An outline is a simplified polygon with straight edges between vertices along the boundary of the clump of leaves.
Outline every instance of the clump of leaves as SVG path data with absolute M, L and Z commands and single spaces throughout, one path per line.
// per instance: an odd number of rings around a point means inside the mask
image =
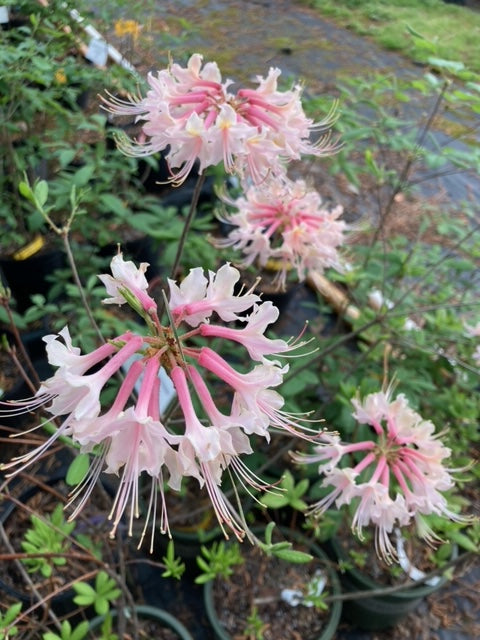
M 353 549 L 349 549 L 349 555 L 354 563 L 358 568 L 364 569 L 367 565 L 368 555 L 366 551 L 362 551 L 360 552 Z
M 82 640 L 87 636 L 89 629 L 89 625 L 88 621 L 84 621 L 73 627 L 69 621 L 66 620 L 62 622 L 60 633 L 50 632 L 44 633 L 41 640 Z
M 74 583 L 73 588 L 77 595 L 73 598 L 74 603 L 80 606 L 93 606 L 98 615 L 106 615 L 110 608 L 110 604 L 116 600 L 121 594 L 121 590 L 118 588 L 114 579 L 109 577 L 105 571 L 99 571 L 96 576 L 94 585 L 84 582 Z
M 306 563 L 311 561 L 313 557 L 312 555 L 292 548 L 292 543 L 287 541 L 273 542 L 273 534 L 275 523 L 271 522 L 267 526 L 265 530 L 265 542 L 258 541 L 259 546 L 267 555 L 274 556 L 280 559 L 297 564 Z
M 246 620 L 246 626 L 244 632 L 245 637 L 249 640 L 264 640 L 264 631 L 268 625 L 262 620 L 258 613 L 258 608 L 254 606 L 251 613 Z
M 170 540 L 167 547 L 167 551 L 166 555 L 162 559 L 165 565 L 165 570 L 162 574 L 162 577 L 170 577 L 180 579 L 183 574 L 185 570 L 185 564 L 180 557 L 175 557 L 174 544 L 173 540 Z
M 226 545 L 223 541 L 215 542 L 209 547 L 202 545 L 201 550 L 202 555 L 197 557 L 197 564 L 203 572 L 194 580 L 198 584 L 203 584 L 219 576 L 227 578 L 233 574 L 233 566 L 243 563 L 239 545 L 236 543 Z
M 21 603 L 17 603 L 10 606 L 3 614 L 0 611 L 0 640 L 7 640 L 12 637 L 18 633 L 18 627 L 12 624 L 13 622 L 20 612 L 22 605 Z
M 64 516 L 62 505 L 58 504 L 50 516 L 41 518 L 33 513 L 31 517 L 31 526 L 26 533 L 21 544 L 23 551 L 36 557 L 26 557 L 21 560 L 27 567 L 30 573 L 40 572 L 46 579 L 52 575 L 54 565 L 61 566 L 67 563 L 66 555 L 71 545 L 69 538 L 75 527 L 75 523 L 67 522 Z
M 307 507 L 306 501 L 302 500 L 302 496 L 307 492 L 309 485 L 309 480 L 305 478 L 296 483 L 293 474 L 287 470 L 283 476 L 277 491 L 268 493 L 262 497 L 262 504 L 270 508 L 282 508 L 288 506 L 299 511 L 304 511 Z
M 119 636 L 113 632 L 113 626 L 112 617 L 109 612 L 105 617 L 105 618 L 100 628 L 101 635 L 98 636 L 97 640 L 119 640 Z

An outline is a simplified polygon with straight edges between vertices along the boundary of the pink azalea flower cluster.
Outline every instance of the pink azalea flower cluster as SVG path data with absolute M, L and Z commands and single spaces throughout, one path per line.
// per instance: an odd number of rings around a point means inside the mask
M 279 311 L 271 302 L 264 302 L 251 290 L 236 294 L 235 289 L 241 274 L 229 264 L 207 274 L 200 268 L 192 269 L 180 285 L 170 280 L 169 325 L 160 324 L 156 304 L 149 294 L 145 271 L 148 265 L 144 263 L 138 268 L 119 254 L 111 262 L 112 275 L 100 275 L 109 296 L 104 302 L 110 304 L 130 303 L 147 321 L 148 332 L 125 332 L 84 356 L 72 343 L 68 328 L 44 338 L 49 362 L 57 368 L 55 374 L 43 382 L 33 398 L 11 404 L 3 402 L 3 413 L 14 415 L 43 407 L 59 428 L 39 448 L 3 466 L 20 471 L 43 454 L 59 436 L 68 436 L 85 452 L 93 452 L 93 463 L 87 477 L 75 490 L 71 499 L 77 503 L 73 518 L 85 503 L 102 470 L 120 476 L 120 483 L 110 516 L 114 533 L 128 506 L 131 534 L 133 518 L 139 515 L 139 480 L 142 473 L 151 477 L 152 487 L 144 534 L 150 520 L 154 523 L 158 504 L 161 532 L 169 531 L 164 492 L 164 479 L 173 490 L 179 490 L 182 477 L 193 477 L 207 490 L 222 529 L 226 526 L 240 538 L 246 533 L 242 519 L 221 491 L 222 476 L 227 467 L 244 485 L 266 488 L 239 457 L 252 452 L 248 435 L 255 433 L 268 440 L 270 426 L 298 434 L 304 427 L 283 410 L 284 399 L 276 390 L 288 368 L 269 356 L 277 356 L 293 348 L 286 341 L 265 337 L 266 328 L 277 319 Z M 174 429 L 163 421 L 160 408 L 162 371 L 168 375 L 174 387 L 182 417 L 180 428 Z M 207 345 L 211 337 L 244 347 L 246 359 L 254 362 L 250 370 L 239 372 L 216 350 Z M 124 375 L 115 398 L 109 407 L 102 408 L 101 395 L 113 377 L 123 371 Z M 227 387 L 230 407 L 217 408 L 213 388 Z M 224 323 L 236 323 L 233 328 Z
M 234 200 L 224 197 L 224 201 L 235 208 L 236 212 L 225 215 L 225 222 L 236 227 L 229 233 L 227 238 L 216 242 L 219 247 L 231 246 L 243 253 L 245 257 L 241 266 L 247 267 L 255 262 L 264 268 L 271 259 L 276 263 L 278 271 L 277 281 L 280 288 L 284 288 L 288 270 L 294 268 L 300 281 L 304 280 L 309 270 L 323 271 L 327 267 L 342 271 L 342 261 L 338 249 L 343 243 L 347 224 L 338 218 L 343 214 L 342 206 L 337 206 L 332 211 L 324 207 L 320 195 L 316 190 L 309 188 L 303 180 L 292 181 L 285 177 L 269 181 L 261 185 L 253 185 L 247 189 L 245 195 Z
M 254 183 L 261 183 L 269 174 L 283 171 L 282 162 L 298 159 L 304 154 L 320 156 L 331 154 L 336 146 L 329 141 L 328 129 L 333 119 L 330 113 L 324 121 L 315 123 L 305 115 L 301 103 L 301 90 L 298 85 L 287 91 L 279 91 L 277 85 L 281 70 L 271 68 L 266 78 L 257 77 L 258 86 L 254 89 L 242 88 L 234 93 L 230 92 L 231 80 L 223 81 L 217 63 L 209 62 L 204 65 L 201 54 L 193 54 L 185 68 L 174 62 L 169 68 L 148 76 L 149 89 L 146 96 L 128 101 L 111 96 L 104 100 L 105 107 L 113 115 L 132 115 L 142 122 L 142 133 L 144 138 L 141 142 L 125 139 L 118 142 L 123 153 L 135 156 L 146 156 L 168 149 L 165 157 L 172 172 L 172 181 L 180 185 L 189 174 L 194 164 L 198 161 L 200 174 L 208 167 L 223 163 L 227 172 L 250 178 Z M 314 143 L 310 139 L 315 132 L 319 137 Z
M 351 529 L 362 539 L 364 527 L 371 525 L 375 526 L 375 546 L 378 554 L 389 564 L 396 558 L 396 550 L 390 538 L 394 530 L 416 521 L 418 532 L 431 543 L 436 537 L 421 516 L 431 514 L 438 514 L 457 521 L 464 521 L 463 517 L 452 512 L 449 508 L 444 493 L 455 485 L 450 470 L 444 466 L 444 462 L 450 455 L 450 450 L 441 443 L 432 422 L 425 420 L 409 407 L 407 400 L 402 393 L 393 401 L 389 393 L 379 392 L 368 395 L 362 402 L 357 399 L 352 400 L 355 410 L 353 415 L 360 423 L 372 426 L 372 438 L 351 444 L 343 443 L 338 435 L 326 434 L 322 436 L 323 444 L 316 446 L 313 454 L 294 456 L 297 462 L 319 464 L 319 472 L 325 476 L 322 485 L 334 489 L 312 507 L 312 513 L 322 513 L 334 504 L 338 507 L 353 504 L 355 508 Z

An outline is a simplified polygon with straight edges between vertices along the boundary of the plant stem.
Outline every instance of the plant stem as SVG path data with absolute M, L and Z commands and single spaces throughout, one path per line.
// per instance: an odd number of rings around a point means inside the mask
M 71 248 L 69 240 L 69 230 L 67 226 L 62 233 L 62 237 L 74 280 L 77 287 L 84 307 L 90 322 L 102 345 L 105 341 L 93 316 L 90 306 L 86 297 L 84 289 L 80 279 L 73 254 Z
M 19 351 L 27 364 L 33 379 L 38 386 L 40 382 L 38 375 L 26 350 L 15 322 L 7 299 L 2 298 L 2 302 L 7 314 L 9 322 L 9 327 L 14 336 L 16 345 Z M 34 394 L 36 391 L 24 369 L 16 357 L 12 349 L 10 349 L 9 352 L 22 377 Z
M 355 338 L 372 326 L 373 326 L 383 319 L 383 315 L 375 318 L 357 329 L 346 334 L 324 349 L 316 355 L 314 359 L 307 361 L 299 367 L 291 370 L 284 378 L 283 382 L 286 383 L 293 377 L 295 377 L 304 370 L 312 367 L 313 363 L 318 362 L 323 357 L 336 349 L 343 344 Z
M 176 275 L 183 253 L 185 243 L 196 213 L 199 199 L 205 180 L 205 174 L 202 173 L 198 175 L 197 181 L 194 190 L 189 210 L 182 233 L 181 237 L 180 237 L 176 255 L 171 272 L 171 278 L 175 279 Z
M 392 185 L 392 190 L 382 213 L 379 199 L 380 218 L 379 223 L 371 240 L 370 247 L 375 245 L 384 229 L 387 220 L 391 213 L 396 197 L 405 187 L 408 183 L 409 176 L 415 161 L 417 158 L 418 151 L 424 143 L 426 136 L 432 125 L 434 119 L 438 112 L 448 86 L 448 82 L 444 82 L 440 91 L 430 112 L 426 122 L 419 134 L 414 149 L 408 156 L 401 172 L 397 179 L 396 184 Z M 365 270 L 369 262 L 371 255 L 370 251 L 368 252 L 363 263 L 362 268 Z

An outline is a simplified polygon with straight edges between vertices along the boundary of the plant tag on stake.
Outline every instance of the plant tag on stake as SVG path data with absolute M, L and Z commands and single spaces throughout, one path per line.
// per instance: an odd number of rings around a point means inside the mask
M 106 41 L 102 39 L 98 38 L 92 38 L 89 43 L 87 51 L 85 54 L 85 58 L 94 64 L 101 67 L 105 66 L 108 58 L 108 45 Z
M 9 16 L 8 7 L 4 5 L 0 5 L 0 24 L 5 24 L 9 22 Z
M 414 581 L 423 579 L 426 574 L 414 566 L 409 559 L 404 548 L 404 539 L 399 529 L 396 529 L 396 546 L 399 564 L 405 573 Z M 425 581 L 426 584 L 432 586 L 436 586 L 442 578 L 439 576 L 435 576 Z
M 306 595 L 300 590 L 296 589 L 283 589 L 281 592 L 281 599 L 289 604 L 290 606 L 295 607 L 301 604 L 302 606 L 311 607 L 315 606 L 314 599 L 320 597 L 323 592 L 327 582 L 326 577 L 323 571 L 317 570 L 314 575 L 308 586 L 308 591 Z

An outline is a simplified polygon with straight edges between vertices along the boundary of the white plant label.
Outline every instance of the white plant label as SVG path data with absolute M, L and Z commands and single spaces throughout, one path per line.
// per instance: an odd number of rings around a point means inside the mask
M 5 24 L 9 22 L 9 16 L 8 7 L 1 4 L 0 9 L 0 24 Z
M 105 40 L 97 38 L 92 38 L 89 43 L 87 51 L 85 55 L 86 59 L 98 66 L 102 67 L 106 64 L 108 57 L 108 45 Z

